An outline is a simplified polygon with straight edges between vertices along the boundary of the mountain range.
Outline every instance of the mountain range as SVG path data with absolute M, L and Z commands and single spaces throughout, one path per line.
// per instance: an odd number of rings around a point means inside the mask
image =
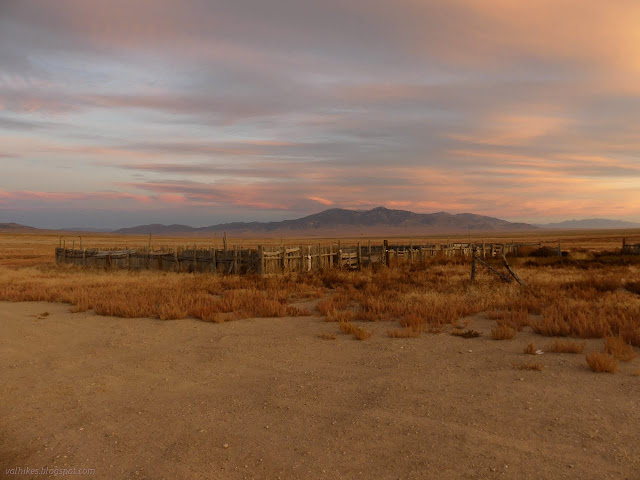
M 576 219 L 555 223 L 541 224 L 535 225 L 541 228 L 562 230 L 565 229 L 611 229 L 640 228 L 640 223 L 617 220 L 597 218 L 577 220 Z
M 535 226 L 523 223 L 514 223 L 496 218 L 468 213 L 454 214 L 443 212 L 427 214 L 420 214 L 404 210 L 394 210 L 380 207 L 369 210 L 330 209 L 297 219 L 274 222 L 236 222 L 220 224 L 204 227 L 193 227 L 178 224 L 170 225 L 152 224 L 120 229 L 115 232 L 121 234 L 197 235 L 217 234 L 224 232 L 235 235 L 308 235 L 413 234 L 466 233 L 470 229 L 475 232 L 533 230 Z
M 492 217 L 467 213 L 455 214 L 444 212 L 421 214 L 403 210 L 396 210 L 378 207 L 370 210 L 355 210 L 335 208 L 292 220 L 265 222 L 235 222 L 218 224 L 204 227 L 195 227 L 178 224 L 167 225 L 159 224 L 142 225 L 110 231 L 105 229 L 77 227 L 52 230 L 44 230 L 15 223 L 0 223 L 0 231 L 8 233 L 31 233 L 41 231 L 57 232 L 71 231 L 92 233 L 107 232 L 119 234 L 158 235 L 218 235 L 224 232 L 237 236 L 316 236 L 369 235 L 450 234 L 472 232 L 502 232 L 534 230 L 538 228 L 559 230 L 578 229 L 597 229 L 640 228 L 640 223 L 598 218 L 581 220 L 574 220 L 536 225 L 510 222 Z

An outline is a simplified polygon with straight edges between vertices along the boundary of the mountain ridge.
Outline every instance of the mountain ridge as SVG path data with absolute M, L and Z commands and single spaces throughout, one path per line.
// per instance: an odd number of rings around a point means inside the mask
M 452 214 L 445 212 L 422 214 L 404 210 L 395 210 L 382 207 L 377 207 L 369 210 L 355 210 L 336 208 L 328 209 L 321 212 L 296 219 L 266 222 L 231 222 L 202 227 L 175 224 L 171 225 L 153 224 L 118 229 L 113 233 L 126 234 L 201 234 L 225 232 L 235 234 L 325 234 L 340 233 L 344 234 L 401 233 L 464 233 L 468 231 L 502 231 L 535 230 L 535 226 L 524 223 L 510 222 L 496 218 L 468 213 Z
M 552 223 L 542 224 L 536 224 L 536 226 L 546 229 L 615 229 L 636 228 L 640 228 L 640 223 L 619 220 L 600 218 L 591 218 L 578 220 L 575 219 Z

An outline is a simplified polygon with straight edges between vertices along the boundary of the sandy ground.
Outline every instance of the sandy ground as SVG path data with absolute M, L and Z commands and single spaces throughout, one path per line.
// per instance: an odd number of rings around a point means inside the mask
M 390 339 L 383 334 L 390 324 L 367 324 L 376 334 L 363 343 L 338 333 L 336 340 L 321 340 L 317 334 L 338 332 L 337 326 L 316 317 L 240 320 L 219 325 L 192 320 L 167 321 L 102 317 L 89 313 L 70 314 L 64 304 L 0 303 L 0 379 L 3 385 L 0 406 L 0 478 L 30 478 L 6 475 L 6 467 L 95 468 L 95 476 L 69 478 L 264 479 L 427 479 L 558 479 L 640 479 L 640 377 L 632 376 L 640 362 L 622 365 L 618 374 L 595 374 L 587 369 L 583 355 L 546 354 L 534 357 L 522 354 L 523 347 L 533 339 L 542 347 L 548 340 L 523 331 L 512 341 L 493 341 L 487 336 L 493 323 L 478 316 L 470 325 L 486 334 L 480 338 L 467 340 L 444 333 L 412 339 Z M 536 360 L 547 366 L 543 372 L 516 370 L 511 364 Z M 601 340 L 588 342 L 587 351 L 601 347 Z

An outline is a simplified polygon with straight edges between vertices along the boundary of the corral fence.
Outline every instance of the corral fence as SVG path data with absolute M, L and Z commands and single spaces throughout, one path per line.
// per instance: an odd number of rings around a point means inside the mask
M 249 273 L 266 274 L 309 271 L 331 268 L 359 269 L 365 266 L 379 264 L 388 266 L 400 262 L 420 262 L 431 257 L 471 257 L 473 250 L 479 258 L 495 257 L 515 253 L 522 247 L 540 247 L 541 243 L 455 243 L 420 245 L 393 245 L 386 241 L 374 245 L 370 242 L 351 245 L 334 244 L 330 245 L 267 246 L 259 245 L 255 248 L 236 246 L 229 248 L 179 248 L 157 251 L 149 247 L 139 249 L 105 250 L 87 248 L 75 249 L 75 245 L 70 249 L 63 245 L 55 249 L 56 263 L 108 269 L 157 270 L 165 271 L 234 274 L 244 274 Z
M 623 238 L 622 245 L 622 252 L 623 254 L 634 255 L 640 255 L 640 243 L 629 243 L 626 238 Z

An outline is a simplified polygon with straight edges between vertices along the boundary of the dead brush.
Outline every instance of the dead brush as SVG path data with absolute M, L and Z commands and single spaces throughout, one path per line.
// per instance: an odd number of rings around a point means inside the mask
M 326 316 L 325 321 L 330 322 L 337 322 L 341 323 L 346 322 L 350 322 L 355 319 L 356 315 L 354 311 L 348 310 L 330 310 Z
M 372 336 L 372 332 L 362 328 L 348 321 L 344 321 L 339 323 L 339 328 L 343 333 L 352 335 L 355 338 L 359 340 L 364 340 L 369 338 Z
M 540 371 L 544 370 L 544 365 L 538 362 L 528 362 L 530 363 L 513 364 L 512 363 L 513 367 L 519 370 L 536 371 Z
M 524 348 L 523 352 L 524 354 L 535 355 L 536 355 L 537 350 L 534 343 L 532 342 L 531 342 Z
M 517 333 L 517 329 L 513 328 L 506 323 L 501 323 L 494 327 L 491 331 L 491 337 L 495 340 L 508 340 L 513 338 Z
M 593 352 L 586 355 L 585 358 L 588 365 L 592 371 L 599 373 L 615 373 L 618 367 L 618 363 L 616 359 L 612 356 L 606 353 L 600 352 Z
M 625 362 L 629 362 L 637 356 L 632 346 L 627 343 L 621 336 L 609 336 L 604 339 L 604 351 L 619 360 Z
M 554 341 L 545 348 L 545 351 L 555 353 L 581 354 L 585 348 L 586 342 L 582 342 L 567 340 L 560 340 L 556 338 Z
M 451 331 L 451 335 L 461 337 L 467 339 L 480 337 L 481 333 L 472 329 L 455 329 L 455 328 Z

